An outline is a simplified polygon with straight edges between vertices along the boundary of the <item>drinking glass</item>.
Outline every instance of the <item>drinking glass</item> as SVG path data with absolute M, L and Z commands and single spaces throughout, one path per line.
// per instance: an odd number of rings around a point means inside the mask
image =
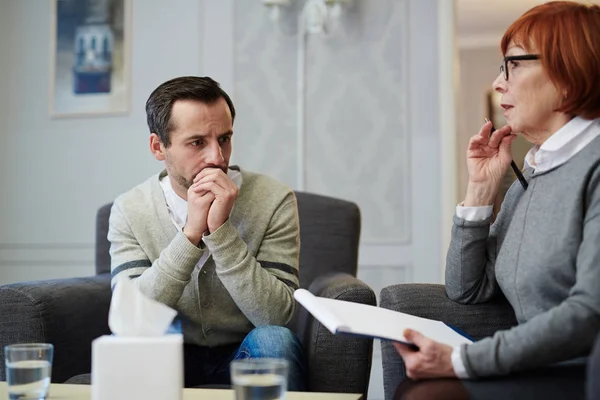
M 44 343 L 33 343 L 29 344 L 14 344 L 5 346 L 5 357 L 6 373 L 8 392 L 10 400 L 39 400 L 47 398 L 51 377 L 51 372 L 53 356 L 53 345 Z
M 248 358 L 232 361 L 230 367 L 231 377 L 231 381 L 235 390 L 236 400 L 278 400 L 285 399 L 285 395 L 287 390 L 288 362 L 284 359 L 264 358 Z

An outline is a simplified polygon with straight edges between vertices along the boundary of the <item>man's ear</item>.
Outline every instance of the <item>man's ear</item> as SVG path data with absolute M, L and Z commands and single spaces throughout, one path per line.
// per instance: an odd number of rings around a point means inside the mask
M 156 133 L 151 133 L 150 138 L 150 149 L 155 158 L 159 161 L 163 161 L 166 159 L 165 150 L 164 146 L 159 137 Z

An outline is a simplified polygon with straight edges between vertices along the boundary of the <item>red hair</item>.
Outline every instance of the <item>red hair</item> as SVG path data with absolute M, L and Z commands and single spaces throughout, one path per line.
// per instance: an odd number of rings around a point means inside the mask
M 589 119 L 600 118 L 600 6 L 567 1 L 553 1 L 532 8 L 515 21 L 506 31 L 501 41 L 501 50 L 504 55 L 510 44 L 521 46 L 527 51 L 539 54 L 542 66 L 558 90 L 565 94 L 565 98 L 557 111 Z

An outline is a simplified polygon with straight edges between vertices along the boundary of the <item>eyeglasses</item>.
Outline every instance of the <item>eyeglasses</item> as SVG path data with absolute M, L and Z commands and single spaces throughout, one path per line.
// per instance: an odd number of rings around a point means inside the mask
M 523 60 L 536 60 L 540 59 L 540 56 L 536 54 L 525 54 L 527 55 L 522 55 L 508 56 L 503 59 L 503 63 L 500 67 L 500 71 L 503 75 L 505 80 L 508 81 L 509 77 L 509 62 Z

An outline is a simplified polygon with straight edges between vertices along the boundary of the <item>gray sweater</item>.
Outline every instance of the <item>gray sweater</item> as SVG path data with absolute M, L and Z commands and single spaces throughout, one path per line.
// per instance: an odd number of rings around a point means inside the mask
M 177 230 L 170 217 L 160 182 L 167 172 L 156 175 L 116 199 L 110 213 L 108 238 L 110 242 L 111 266 L 113 282 L 123 276 L 134 278 L 140 289 L 146 295 L 175 309 L 184 316 L 182 325 L 185 341 L 206 346 L 240 343 L 252 328 L 263 325 L 286 325 L 295 311 L 294 290 L 298 288 L 299 226 L 296 197 L 290 188 L 268 177 L 242 170 L 243 183 L 229 219 L 218 229 L 203 239 L 204 246 L 198 247 L 192 244 L 182 232 Z M 200 270 L 197 264 L 205 251 L 210 251 L 210 256 Z
M 519 324 L 511 329 L 497 332 L 493 336 L 463 347 L 460 353 L 470 377 L 499 375 L 550 364 L 588 355 L 600 327 L 600 136 L 564 164 L 539 174 L 533 174 L 530 168 L 524 171 L 530 187 L 525 191 L 517 180 L 509 189 L 496 220 L 490 228 L 491 219 L 477 222 L 467 221 L 455 216 L 446 268 L 446 292 L 452 300 L 465 304 L 481 303 L 503 293 L 512 306 Z

